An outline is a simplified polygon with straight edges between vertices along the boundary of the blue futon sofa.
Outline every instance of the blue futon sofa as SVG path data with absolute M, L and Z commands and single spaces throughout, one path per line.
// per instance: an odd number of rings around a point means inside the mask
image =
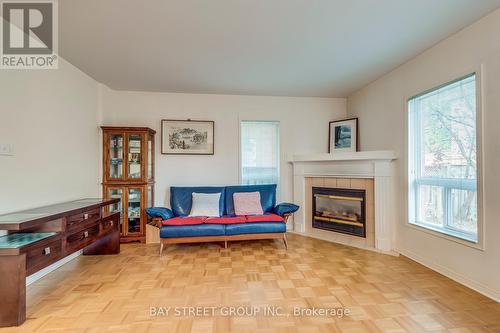
M 227 241 L 236 240 L 267 239 L 282 239 L 286 248 L 286 221 L 290 215 L 297 211 L 299 207 L 293 204 L 283 203 L 276 205 L 276 185 L 248 185 L 217 187 L 213 186 L 197 187 L 171 187 L 171 209 L 165 208 L 150 208 L 146 210 L 148 214 L 160 228 L 160 257 L 166 244 L 224 241 L 227 248 Z M 220 218 L 188 217 L 192 204 L 192 195 L 194 193 L 221 193 L 219 204 Z M 256 192 L 260 193 L 263 215 L 239 216 L 235 215 L 233 200 L 233 194 L 239 192 Z

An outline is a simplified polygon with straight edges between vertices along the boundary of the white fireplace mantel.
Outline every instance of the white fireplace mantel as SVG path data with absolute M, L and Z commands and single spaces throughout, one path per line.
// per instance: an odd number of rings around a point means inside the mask
M 300 154 L 291 156 L 289 162 L 293 163 L 304 162 L 314 162 L 337 161 L 375 161 L 392 160 L 396 159 L 394 152 L 390 151 L 364 151 L 362 152 L 347 152 L 331 154 L 327 153 L 309 154 Z
M 328 154 L 310 154 L 294 155 L 289 158 L 289 162 L 293 164 L 294 188 L 294 202 L 304 208 L 305 201 L 305 179 L 309 177 L 334 177 L 367 178 L 374 179 L 375 195 L 375 249 L 383 252 L 394 253 L 394 235 L 395 221 L 393 187 L 393 169 L 390 163 L 397 158 L 393 151 L 366 151 L 359 152 Z M 301 208 L 294 216 L 294 232 L 305 234 L 305 225 L 312 221 L 306 221 L 304 212 Z

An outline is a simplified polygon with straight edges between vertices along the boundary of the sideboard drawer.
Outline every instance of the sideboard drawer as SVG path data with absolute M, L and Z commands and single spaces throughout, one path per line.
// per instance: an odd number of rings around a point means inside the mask
M 79 250 L 83 248 L 94 241 L 99 235 L 99 224 L 95 224 L 95 225 L 91 227 L 69 235 L 66 239 L 66 249 L 67 253 L 72 252 Z
M 42 246 L 38 246 L 34 247 L 26 252 L 26 262 L 27 276 L 53 263 L 61 258 L 62 254 L 62 249 L 61 240 L 59 240 L 46 244 Z
M 71 232 L 83 228 L 85 228 L 91 225 L 100 218 L 100 209 L 95 209 L 89 211 L 69 216 L 67 219 L 66 225 L 67 231 Z

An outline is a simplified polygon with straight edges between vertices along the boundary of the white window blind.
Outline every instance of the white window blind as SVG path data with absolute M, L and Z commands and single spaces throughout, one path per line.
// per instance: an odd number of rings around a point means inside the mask
M 473 74 L 409 99 L 409 199 L 410 223 L 468 241 L 477 242 L 478 220 L 477 187 L 476 96 L 476 76 Z
M 275 184 L 279 185 L 279 165 L 280 155 L 279 148 L 280 144 L 279 139 L 279 122 L 271 121 L 242 121 L 240 130 L 241 140 L 241 147 L 240 152 L 241 156 L 241 184 Z

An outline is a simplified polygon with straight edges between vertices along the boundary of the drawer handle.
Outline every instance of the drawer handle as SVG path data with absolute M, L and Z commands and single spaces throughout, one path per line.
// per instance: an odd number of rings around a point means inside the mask
M 84 220 L 87 220 L 89 218 L 89 214 L 87 213 L 85 213 L 84 216 Z
M 88 231 L 84 231 L 84 238 L 87 238 L 89 235 Z
M 50 247 L 46 247 L 45 249 L 44 247 L 43 254 L 46 255 L 50 255 L 51 251 Z

